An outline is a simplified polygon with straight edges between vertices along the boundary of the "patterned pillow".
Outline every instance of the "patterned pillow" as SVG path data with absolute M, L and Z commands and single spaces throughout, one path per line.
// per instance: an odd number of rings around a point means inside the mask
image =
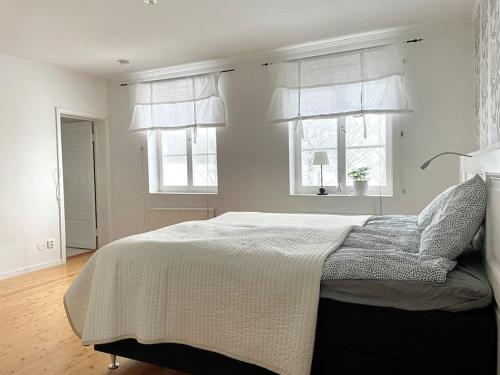
M 418 224 L 421 229 L 423 229 L 428 226 L 431 222 L 436 213 L 444 206 L 448 197 L 450 193 L 456 186 L 452 186 L 441 193 L 432 200 L 421 212 L 418 217 Z
M 435 258 L 436 257 L 453 260 L 460 255 L 471 242 L 478 230 L 484 218 L 486 207 L 487 193 L 486 184 L 480 176 L 476 175 L 475 177 L 463 183 L 452 188 L 449 193 L 444 205 L 435 213 L 430 223 L 423 231 L 421 236 L 419 256 Z

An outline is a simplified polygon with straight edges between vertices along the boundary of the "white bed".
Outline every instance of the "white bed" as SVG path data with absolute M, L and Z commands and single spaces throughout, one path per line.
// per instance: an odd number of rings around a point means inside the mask
M 488 193 L 488 204 L 486 216 L 486 269 L 495 294 L 496 299 L 500 298 L 500 249 L 496 249 L 500 244 L 499 216 L 500 210 L 500 150 L 494 150 L 476 154 L 471 158 L 465 158 L 461 163 L 461 177 L 463 181 L 468 179 L 476 174 L 480 174 L 486 180 Z M 109 343 L 113 346 L 115 342 L 118 342 L 122 339 L 137 338 L 133 336 L 121 337 L 119 334 L 114 336 L 112 335 L 118 332 L 112 332 L 108 335 L 111 339 L 102 341 L 98 340 L 88 340 L 88 343 L 100 344 Z M 334 224 L 329 230 L 336 228 L 338 230 L 338 234 L 334 236 L 336 241 L 330 240 L 334 242 L 343 238 L 345 238 L 345 231 L 348 226 L 356 223 L 351 218 L 351 222 L 344 222 L 340 225 Z M 243 361 L 261 365 L 269 369 L 275 370 L 276 368 L 271 365 L 267 364 L 262 361 L 254 360 L 249 360 L 242 355 L 230 355 L 233 357 Z M 293 369 L 300 368 L 300 369 L 297 373 L 305 373 L 310 365 L 305 362 L 308 362 L 302 359 L 299 364 L 290 367 L 286 373 L 295 373 Z M 78 321 L 79 317 L 78 313 L 75 313 L 76 320 L 73 320 L 74 328 L 81 333 L 81 329 L 83 321 Z M 223 350 L 213 350 L 213 347 L 206 345 L 192 345 L 202 349 L 212 350 L 223 354 L 227 354 L 227 352 Z M 86 311 L 86 305 L 83 309 L 79 306 L 72 306 L 68 305 L 69 310 L 80 311 Z M 191 343 L 184 340 L 167 339 L 167 342 L 190 344 Z M 261 217 L 251 219 L 259 222 L 259 227 L 265 225 L 266 223 L 262 221 Z M 286 345 L 282 357 L 283 363 L 286 363 L 287 351 L 286 353 Z M 286 241 L 296 240 L 296 237 L 291 238 L 285 237 L 282 239 Z M 311 285 L 315 284 L 314 290 L 315 296 L 319 285 L 312 283 Z M 247 309 L 252 309 L 252 303 L 245 305 Z M 138 359 L 147 360 L 147 356 L 139 356 Z M 81 302 L 80 297 L 74 299 L 79 305 Z M 493 323 L 493 312 L 491 309 L 490 319 Z M 88 276 L 83 277 L 93 277 L 93 271 L 88 273 Z M 238 217 L 231 217 L 229 221 L 232 222 Z M 323 261 L 328 252 L 325 251 L 322 258 Z M 166 342 L 161 340 L 160 339 L 156 345 L 162 345 L 161 342 Z M 487 363 L 494 364 L 493 358 Z M 185 232 L 185 236 L 189 236 L 191 232 Z M 235 237 L 230 245 L 233 246 L 234 244 Z M 108 301 L 111 298 L 108 298 L 100 302 Z M 467 345 L 473 345 L 473 343 L 466 342 Z M 487 348 L 492 348 L 492 345 L 488 344 Z M 300 363 L 306 363 L 304 366 L 300 366 Z M 128 245 L 132 246 L 129 238 Z M 251 223 L 250 227 L 255 227 L 255 225 Z M 441 318 L 446 320 L 446 316 L 442 316 Z M 443 331 L 444 337 L 446 337 L 446 332 Z M 92 294 L 92 289 L 87 292 Z M 102 317 L 97 316 L 97 321 Z M 199 230 L 203 229 L 202 227 L 196 228 Z M 369 315 L 372 310 L 369 309 L 368 310 Z M 403 318 L 403 322 L 405 322 L 407 318 Z M 127 310 L 125 309 L 121 309 L 122 312 Z M 490 329 L 487 331 L 490 332 L 494 330 Z M 245 217 L 245 221 L 247 221 L 248 217 Z M 271 244 L 274 242 L 272 241 L 267 244 Z M 307 343 L 310 347 L 311 342 Z M 254 235 L 259 235 L 259 233 L 255 233 Z M 308 245 L 313 245 L 313 243 L 309 243 Z M 211 308 L 216 308 L 216 306 L 212 306 Z M 442 314 L 447 314 L 446 312 L 442 312 Z M 497 312 L 497 318 L 500 316 Z M 408 315 L 403 314 L 403 316 L 411 316 Z M 324 221 L 322 217 L 320 221 Z M 241 227 L 241 223 L 237 225 Z M 180 236 L 177 232 L 176 236 Z M 283 246 L 282 242 L 279 246 Z M 85 280 L 84 284 L 88 284 Z M 251 296 L 247 293 L 247 297 Z M 113 320 L 113 316 L 109 318 Z M 228 344 L 224 344 L 229 348 Z M 494 342 L 494 337 L 491 338 Z M 108 352 L 113 353 L 113 350 Z M 273 223 L 275 219 L 273 216 Z M 286 311 L 290 310 L 288 307 Z M 149 343 L 151 345 L 154 341 Z M 142 344 L 149 344 L 145 342 Z M 272 235 L 275 236 L 276 232 Z M 334 219 L 338 221 L 340 219 Z M 132 237 L 132 243 L 134 240 Z M 154 237 L 152 240 L 156 240 Z M 288 243 L 292 245 L 292 242 Z M 338 242 L 336 246 L 339 246 Z M 118 251 L 121 249 L 115 249 Z M 318 269 L 316 273 L 319 273 Z M 227 285 L 231 285 L 229 282 Z M 378 309 L 372 309 L 375 311 Z M 244 325 L 240 326 L 244 328 Z M 77 329 L 79 325 L 80 329 Z M 222 328 L 218 332 L 223 330 Z M 210 338 L 210 335 L 206 336 Z M 494 366 L 490 366 L 491 369 Z M 341 220 L 346 220 L 345 218 Z M 81 316 L 86 315 L 86 313 Z M 112 311 L 113 309 L 108 310 Z M 411 315 L 416 316 L 418 315 Z

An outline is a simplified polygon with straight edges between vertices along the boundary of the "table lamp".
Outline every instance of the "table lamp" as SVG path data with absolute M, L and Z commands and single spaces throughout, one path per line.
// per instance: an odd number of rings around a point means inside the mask
M 327 152 L 325 151 L 319 151 L 314 153 L 313 165 L 319 165 L 321 169 L 321 186 L 317 195 L 326 195 L 328 194 L 325 190 L 323 186 L 323 165 L 329 165 L 329 161 Z

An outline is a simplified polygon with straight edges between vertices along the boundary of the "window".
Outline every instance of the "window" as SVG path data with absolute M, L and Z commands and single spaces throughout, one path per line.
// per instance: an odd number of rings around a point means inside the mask
M 133 109 L 130 127 L 132 131 L 147 131 L 147 154 L 149 193 L 165 192 L 170 193 L 217 193 L 216 127 L 225 127 L 225 111 L 224 102 L 219 91 L 220 72 L 214 72 L 169 79 L 138 83 L 129 85 Z
M 197 132 L 196 143 L 194 140 L 194 129 L 190 128 L 189 129 L 161 131 L 158 140 L 159 191 L 164 192 L 186 192 L 213 193 L 217 192 L 217 175 L 216 132 L 216 128 L 199 128 Z
M 323 167 L 323 184 L 329 193 L 337 193 L 348 194 L 352 193 L 353 187 L 352 180 L 346 174 L 353 169 L 368 166 L 370 174 L 369 178 L 370 194 L 392 195 L 392 135 L 390 117 L 386 115 L 365 115 L 365 119 L 361 116 L 354 116 L 324 119 L 311 119 L 302 121 L 303 138 L 292 124 L 290 128 L 290 141 L 293 146 L 291 156 L 291 176 L 293 176 L 292 193 L 299 194 L 316 194 L 320 185 L 320 167 L 313 165 L 314 152 L 319 151 L 327 151 L 330 165 Z

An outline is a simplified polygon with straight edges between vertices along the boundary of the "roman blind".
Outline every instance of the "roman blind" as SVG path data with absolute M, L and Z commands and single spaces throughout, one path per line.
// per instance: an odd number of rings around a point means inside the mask
M 378 47 L 272 64 L 270 69 L 273 85 L 273 93 L 267 116 L 268 120 L 274 122 L 286 122 L 295 120 L 317 118 L 367 114 L 372 113 L 400 113 L 411 112 L 408 103 L 404 85 L 404 76 L 403 65 L 396 45 L 388 45 Z
M 218 89 L 218 84 L 220 73 L 205 74 L 136 84 L 130 85 L 131 102 L 133 106 L 133 113 L 130 125 L 131 130 L 148 130 L 159 129 L 166 130 L 203 127 L 218 127 L 225 126 L 225 109 L 223 100 Z

